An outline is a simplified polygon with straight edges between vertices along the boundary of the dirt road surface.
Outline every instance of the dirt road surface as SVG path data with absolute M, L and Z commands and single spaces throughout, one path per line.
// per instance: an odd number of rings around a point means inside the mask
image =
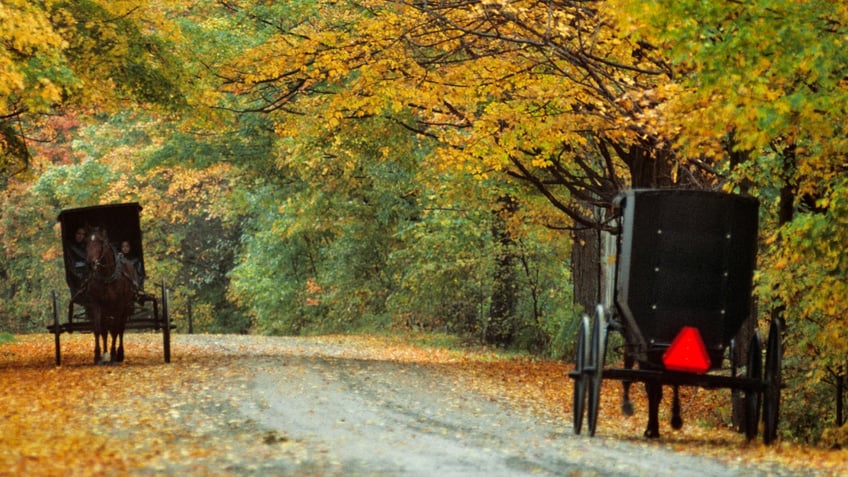
M 771 447 L 749 442 L 731 431 L 691 425 L 660 440 L 644 440 L 639 434 L 645 415 L 623 420 L 617 416 L 617 392 L 605 393 L 597 437 L 574 436 L 571 430 L 568 366 L 559 363 L 500 358 L 489 352 L 473 353 L 411 346 L 403 340 L 366 337 L 295 338 L 243 336 L 174 335 L 171 364 L 164 363 L 161 334 L 128 334 L 126 362 L 116 366 L 91 365 L 91 337 L 77 334 L 62 337 L 63 362 L 58 368 L 53 361 L 53 335 L 26 335 L 0 347 L 0 475 L 67 476 L 434 476 L 438 477 L 561 476 L 738 476 L 847 475 L 848 467 L 840 451 L 814 450 L 789 444 Z
M 551 420 L 501 402 L 497 397 L 481 395 L 465 386 L 462 369 L 446 365 L 433 365 L 370 359 L 367 353 L 357 358 L 357 350 L 345 346 L 305 345 L 303 341 L 280 338 L 267 341 L 273 352 L 264 355 L 261 347 L 250 346 L 252 358 L 246 360 L 243 346 L 230 339 L 190 337 L 194 340 L 217 340 L 218 353 L 236 356 L 248 369 L 243 386 L 231 387 L 227 398 L 236 403 L 232 412 L 264 431 L 266 443 L 282 450 L 271 458 L 255 463 L 250 473 L 289 475 L 435 476 L 540 476 L 551 475 L 580 476 L 724 476 L 795 475 L 793 471 L 776 466 L 747 466 L 743 461 L 732 465 L 712 459 L 678 453 L 638 438 L 630 442 L 600 437 L 573 436 L 569 419 Z

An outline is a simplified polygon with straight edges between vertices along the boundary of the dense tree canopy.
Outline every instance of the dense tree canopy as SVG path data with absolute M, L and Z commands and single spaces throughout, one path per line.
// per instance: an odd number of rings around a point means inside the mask
M 661 58 L 647 51 L 636 55 L 643 47 L 618 34 L 602 13 L 604 2 L 442 2 L 438 4 L 372 1 L 364 2 L 318 2 L 318 9 L 307 8 L 292 18 L 289 12 L 256 12 L 247 1 L 229 5 L 247 17 L 268 26 L 268 37 L 221 70 L 232 93 L 252 94 L 251 110 L 282 116 L 279 132 L 284 135 L 300 135 L 316 108 L 322 110 L 321 122 L 312 126 L 332 132 L 342 120 L 380 115 L 392 118 L 411 131 L 437 140 L 439 145 L 433 157 L 436 166 L 460 169 L 484 179 L 494 174 L 528 183 L 545 195 L 566 216 L 556 222 L 588 226 L 596 222 L 586 204 L 608 205 L 611 198 L 631 180 L 646 186 L 678 183 L 669 154 L 660 139 L 634 121 L 649 105 L 639 99 L 643 91 L 668 78 Z M 288 20 L 275 23 L 275 14 Z
M 102 2 L 87 0 L 69 2 L 4 0 L 0 5 L 0 20 L 3 26 L 0 36 L 0 168 L 6 176 L 23 171 L 30 159 L 27 142 L 48 140 L 55 134 L 46 118 L 53 114 L 71 110 L 80 113 L 94 114 L 115 111 L 132 103 L 168 107 L 184 102 L 181 91 L 185 78 L 181 76 L 178 59 L 172 54 L 171 37 L 163 11 L 139 1 Z
M 134 200 L 144 204 L 145 251 L 151 275 L 172 285 L 180 314 L 190 300 L 197 327 L 211 331 L 298 333 L 409 326 L 452 331 L 474 339 L 562 355 L 571 344 L 576 312 L 572 299 L 587 272 L 571 249 L 599 258 L 580 229 L 616 230 L 608 209 L 615 194 L 629 187 L 717 188 L 755 195 L 761 202 L 761 248 L 756 292 L 763 321 L 775 310 L 787 324 L 790 375 L 817 403 L 809 408 L 787 406 L 800 429 L 827 407 L 828 381 L 844 375 L 848 324 L 839 306 L 848 299 L 848 264 L 842 252 L 848 240 L 848 186 L 845 121 L 848 8 L 836 0 L 759 0 L 736 2 L 602 0 L 346 1 L 270 2 L 254 0 L 207 0 L 191 2 L 0 0 L 0 164 L 4 181 L 0 231 L 5 247 L 0 277 L 9 299 L 0 303 L 4 327 L 14 331 L 39 330 L 49 289 L 62 288 L 55 216 L 62 208 Z

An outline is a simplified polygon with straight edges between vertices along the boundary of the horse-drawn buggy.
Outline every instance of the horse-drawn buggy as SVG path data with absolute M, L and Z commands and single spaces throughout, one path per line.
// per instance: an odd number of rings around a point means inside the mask
M 46 326 L 55 337 L 55 350 L 56 366 L 61 364 L 60 336 L 64 332 L 93 332 L 95 341 L 94 362 L 120 362 L 124 360 L 123 336 L 126 329 L 161 331 L 163 336 L 164 360 L 170 363 L 170 332 L 174 327 L 169 316 L 169 297 L 167 288 L 162 283 L 159 297 L 144 290 L 144 265 L 142 235 L 140 225 L 141 206 L 136 203 L 125 203 L 62 210 L 58 217 L 61 228 L 66 281 L 70 292 L 66 321 L 60 323 L 60 310 L 58 293 L 53 293 L 53 323 Z M 111 347 L 107 347 L 107 339 L 111 335 Z
M 751 294 L 757 247 L 758 203 L 754 198 L 708 191 L 662 190 L 632 190 L 622 194 L 617 201 L 619 226 L 616 248 L 613 307 L 598 306 L 593 320 L 584 315 L 580 324 L 576 344 L 576 364 L 571 376 L 574 381 L 574 432 L 580 434 L 586 413 L 590 435 L 595 435 L 602 379 L 622 380 L 624 397 L 621 411 L 632 414 L 628 388 L 632 382 L 644 382 L 648 399 L 647 437 L 659 437 L 659 409 L 663 386 L 671 386 L 673 391 L 671 426 L 676 429 L 682 426 L 679 386 L 692 386 L 710 389 L 727 388 L 744 393 L 744 429 L 748 440 L 756 437 L 761 413 L 765 443 L 771 443 L 776 437 L 781 387 L 782 346 L 779 320 L 772 320 L 764 352 L 759 333 L 754 332 L 743 362 L 737 358 L 735 337 L 747 320 L 754 320 Z M 609 331 L 621 334 L 623 367 L 605 368 Z

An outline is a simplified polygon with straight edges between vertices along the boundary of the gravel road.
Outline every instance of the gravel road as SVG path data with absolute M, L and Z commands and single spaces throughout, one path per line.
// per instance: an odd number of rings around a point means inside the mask
M 214 409 L 225 414 L 231 426 L 254 429 L 262 435 L 267 451 L 250 457 L 250 466 L 222 463 L 230 473 L 262 475 L 436 476 L 535 476 L 544 475 L 591 476 L 722 476 L 795 475 L 783 468 L 748 467 L 741 461 L 736 467 L 716 460 L 677 453 L 650 442 L 573 436 L 566 418 L 554 422 L 477 393 L 462 384 L 463 370 L 448 366 L 377 360 L 347 344 L 330 345 L 289 338 L 191 336 L 179 338 L 228 359 L 228 367 L 242 367 L 238 385 L 228 386 L 214 399 L 232 404 Z

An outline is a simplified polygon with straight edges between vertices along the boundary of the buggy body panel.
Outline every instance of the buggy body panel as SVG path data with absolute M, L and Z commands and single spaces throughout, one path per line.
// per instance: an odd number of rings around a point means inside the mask
M 698 328 L 709 354 L 712 369 L 720 367 L 724 351 L 743 324 L 751 315 L 751 290 L 756 258 L 758 218 L 758 201 L 752 198 L 711 191 L 642 189 L 627 191 L 620 197 L 621 213 L 621 228 L 616 275 L 615 303 L 621 317 L 632 353 L 647 368 L 662 367 L 661 356 L 684 326 Z

